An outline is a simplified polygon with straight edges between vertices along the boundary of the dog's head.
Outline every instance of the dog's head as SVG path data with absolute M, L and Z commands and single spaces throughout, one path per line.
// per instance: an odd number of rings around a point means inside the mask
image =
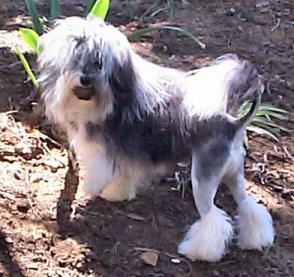
M 43 93 L 42 98 L 45 104 L 47 115 L 56 117 L 57 110 L 62 111 L 70 108 L 71 110 L 93 106 L 97 109 L 98 117 L 105 118 L 113 109 L 116 102 L 123 103 L 130 101 L 132 92 L 134 89 L 134 72 L 132 66 L 132 51 L 129 43 L 124 35 L 114 27 L 98 19 L 88 20 L 76 17 L 72 17 L 58 21 L 52 30 L 41 37 L 40 47 L 41 51 L 38 61 L 40 72 L 40 82 Z

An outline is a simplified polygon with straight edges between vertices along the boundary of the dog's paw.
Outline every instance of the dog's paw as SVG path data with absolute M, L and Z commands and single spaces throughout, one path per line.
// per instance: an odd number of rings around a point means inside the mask
M 125 200 L 129 201 L 135 198 L 136 194 L 136 189 L 134 185 L 126 184 L 128 183 L 113 182 L 108 186 L 104 189 L 100 196 L 102 198 L 110 202 L 116 202 L 125 201 Z
M 83 190 L 84 192 L 92 197 L 96 197 L 100 195 L 105 187 L 108 185 L 106 184 L 102 184 L 97 182 L 97 179 L 96 182 L 89 180 L 86 179 L 83 186 Z
M 213 207 L 209 213 L 191 226 L 184 239 L 180 244 L 178 248 L 178 253 L 184 255 L 193 261 L 198 260 L 202 260 L 211 262 L 215 262 L 220 260 L 225 253 L 226 247 L 232 236 L 233 232 L 232 226 L 230 222 L 231 220 L 227 214 L 223 211 L 217 208 L 218 207 Z
M 253 197 L 248 197 L 240 202 L 238 208 L 238 212 L 239 216 L 237 217 L 238 235 L 238 246 L 243 249 L 253 249 L 262 250 L 263 247 L 269 246 L 273 244 L 274 240 L 275 233 L 273 225 L 271 216 L 264 206 L 257 203 Z

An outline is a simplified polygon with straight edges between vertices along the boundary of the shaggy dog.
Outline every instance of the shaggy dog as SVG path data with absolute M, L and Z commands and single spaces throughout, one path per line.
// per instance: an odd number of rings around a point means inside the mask
M 221 259 L 233 234 L 231 219 L 226 212 L 215 206 L 214 198 L 220 182 L 227 184 L 238 206 L 238 245 L 244 249 L 260 249 L 273 243 L 274 233 L 271 215 L 246 192 L 243 168 L 244 155 L 243 142 L 247 125 L 254 116 L 264 87 L 254 66 L 249 62 L 231 54 L 220 57 L 209 66 L 190 72 L 184 72 L 159 66 L 144 60 L 133 51 L 126 37 L 114 27 L 98 19 L 88 20 L 76 17 L 72 17 L 57 22 L 55 28 L 41 37 L 41 53 L 39 57 L 40 79 L 46 115 L 66 131 L 69 141 L 86 171 L 84 189 L 93 196 L 100 196 L 110 201 L 132 200 L 140 184 L 151 182 L 154 177 L 163 174 L 177 162 L 192 159 L 191 177 L 195 202 L 201 218 L 192 225 L 178 248 L 178 252 L 193 260 L 217 261 Z M 237 108 L 246 100 L 253 102 L 250 111 L 241 118 L 234 117 Z

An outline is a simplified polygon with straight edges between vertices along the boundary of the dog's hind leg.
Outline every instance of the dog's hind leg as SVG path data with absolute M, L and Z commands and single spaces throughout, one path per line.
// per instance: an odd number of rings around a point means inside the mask
M 203 260 L 213 262 L 220 260 L 226 251 L 226 247 L 231 238 L 233 231 L 230 217 L 222 210 L 215 206 L 214 201 L 215 196 L 219 183 L 222 178 L 225 166 L 228 156 L 229 146 L 224 142 L 214 141 L 216 142 L 209 142 L 194 150 L 192 157 L 192 166 L 191 175 L 195 203 L 200 214 L 201 218 L 191 226 L 184 239 L 180 244 L 178 248 L 178 252 L 186 256 L 193 261 L 196 260 Z
M 105 188 L 100 196 L 101 197 L 106 200 L 112 202 L 117 202 L 127 200 L 129 201 L 135 198 L 137 189 L 137 183 L 133 180 L 131 178 L 123 177 L 122 177 L 115 181 L 114 181 L 109 185 Z
M 232 153 L 229 161 L 224 179 L 224 181 L 228 186 L 238 206 L 237 226 L 238 234 L 238 245 L 243 249 L 255 249 L 262 250 L 263 247 L 273 244 L 275 234 L 271 216 L 263 205 L 256 203 L 255 199 L 247 194 L 245 187 L 245 182 L 243 166 L 244 156 L 244 152 L 241 141 L 235 145 L 233 145 Z

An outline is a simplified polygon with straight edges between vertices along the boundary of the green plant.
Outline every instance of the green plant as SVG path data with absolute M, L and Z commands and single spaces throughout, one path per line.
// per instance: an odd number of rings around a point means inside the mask
M 151 32 L 159 30 L 170 30 L 179 32 L 183 34 L 191 39 L 196 43 L 203 49 L 207 48 L 205 47 L 207 46 L 203 43 L 196 37 L 190 32 L 179 27 L 165 24 L 160 24 L 160 25 L 148 27 L 141 29 L 128 36 L 128 40 L 130 41 L 134 41 L 139 39 L 143 36 Z
M 281 131 L 289 132 L 289 130 L 276 122 L 276 120 L 280 120 L 284 121 L 289 119 L 287 118 L 288 111 L 275 107 L 269 103 L 261 103 L 258 108 L 256 115 L 251 122 L 247 128 L 248 131 L 256 133 L 262 135 L 266 135 L 272 138 L 277 141 L 280 135 Z M 250 108 L 250 102 L 245 102 L 240 108 L 238 112 L 238 116 L 242 116 L 248 112 Z
M 35 2 L 32 0 L 26 0 L 26 5 L 32 19 L 33 29 L 27 28 L 20 28 L 19 32 L 21 37 L 26 44 L 37 54 L 39 54 L 39 41 L 40 35 L 44 33 L 47 28 L 45 23 L 49 21 L 45 18 L 41 20 L 37 10 Z M 109 0 L 96 0 L 96 3 L 92 0 L 87 0 L 88 7 L 92 7 L 87 17 L 99 17 L 104 20 L 109 9 Z M 17 47 L 16 49 L 16 53 L 23 66 L 34 86 L 37 91 L 39 87 L 37 80 L 29 63 L 25 57 Z M 52 21 L 60 16 L 60 4 L 59 0 L 50 0 L 50 20 Z

